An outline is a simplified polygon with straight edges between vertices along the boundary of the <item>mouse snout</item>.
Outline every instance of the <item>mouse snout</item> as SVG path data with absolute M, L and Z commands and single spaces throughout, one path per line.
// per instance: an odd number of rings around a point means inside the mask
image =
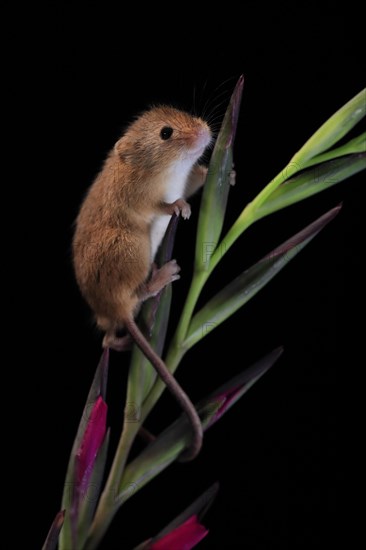
M 193 148 L 196 153 L 201 155 L 208 146 L 210 145 L 212 137 L 211 131 L 208 125 L 204 122 L 198 127 L 195 135 L 195 139 L 193 144 Z

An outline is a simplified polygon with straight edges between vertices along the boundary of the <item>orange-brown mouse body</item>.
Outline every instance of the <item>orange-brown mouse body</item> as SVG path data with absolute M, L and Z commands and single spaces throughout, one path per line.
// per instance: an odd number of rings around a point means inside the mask
M 212 140 L 210 128 L 202 119 L 170 107 L 160 106 L 146 111 L 131 124 L 109 154 L 101 171 L 89 190 L 78 214 L 73 244 L 73 256 L 76 278 L 82 293 L 95 315 L 97 324 L 105 333 L 103 346 L 122 350 L 125 342 L 116 333 L 124 327 L 151 362 L 190 418 L 195 434 L 191 455 L 197 454 L 201 443 L 202 431 L 197 414 L 188 398 L 136 325 L 134 318 L 142 302 L 157 293 L 165 286 L 178 278 L 179 267 L 173 259 L 158 270 L 152 268 L 154 259 L 172 214 L 181 214 L 184 219 L 190 216 L 190 208 L 185 199 L 204 183 L 207 169 L 196 163 Z

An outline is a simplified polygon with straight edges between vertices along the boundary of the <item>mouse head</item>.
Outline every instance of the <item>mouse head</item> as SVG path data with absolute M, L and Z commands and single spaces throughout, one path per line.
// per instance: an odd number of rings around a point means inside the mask
M 121 160 L 130 164 L 136 163 L 140 166 L 145 166 L 150 169 L 156 166 L 161 170 L 178 162 L 186 161 L 193 165 L 199 158 L 210 144 L 212 136 L 209 126 L 202 119 L 168 106 L 160 106 L 151 108 L 136 119 L 127 129 L 125 133 L 115 146 L 114 150 Z

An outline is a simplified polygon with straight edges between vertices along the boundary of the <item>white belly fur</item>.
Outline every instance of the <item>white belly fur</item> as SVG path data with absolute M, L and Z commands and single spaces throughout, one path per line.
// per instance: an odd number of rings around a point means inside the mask
M 179 198 L 184 198 L 185 192 L 184 194 L 187 179 L 192 167 L 192 159 L 185 159 L 175 165 L 166 176 L 166 192 L 163 200 L 168 203 L 172 203 Z M 156 216 L 152 222 L 150 231 L 151 253 L 151 260 L 153 261 L 160 244 L 163 238 L 171 217 L 170 215 L 162 215 L 160 216 Z

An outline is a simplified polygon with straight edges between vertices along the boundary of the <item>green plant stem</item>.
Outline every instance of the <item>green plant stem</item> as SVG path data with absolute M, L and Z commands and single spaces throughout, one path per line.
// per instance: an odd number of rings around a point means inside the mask
M 140 422 L 125 423 L 119 443 L 107 481 L 99 502 L 93 522 L 86 542 L 84 546 L 83 550 L 95 550 L 98 546 L 107 530 L 113 518 L 119 507 L 116 503 L 116 497 L 119 495 L 121 482 L 125 465 L 129 452 L 140 426 Z
M 210 273 L 209 271 L 201 271 L 194 274 L 191 285 L 180 319 L 177 329 L 167 353 L 165 361 L 167 367 L 172 374 L 177 368 L 187 349 L 184 345 L 184 341 L 186 337 L 191 319 L 198 299 L 204 285 Z M 158 400 L 165 389 L 165 384 L 158 378 L 144 402 L 141 413 L 141 422 L 142 424 Z
M 180 319 L 173 341 L 173 346 L 179 348 L 184 342 L 195 307 L 200 294 L 209 276 L 210 271 L 199 271 L 194 274 L 188 294 Z
M 362 134 L 348 143 L 344 145 L 313 157 L 307 161 L 303 167 L 305 169 L 324 162 L 342 157 L 343 156 L 351 154 L 365 152 L 366 137 L 366 133 Z M 357 145 L 354 144 L 357 142 Z
M 296 163 L 290 161 L 285 168 L 270 181 L 255 198 L 250 204 L 252 210 L 258 209 L 277 188 L 281 184 L 303 168 L 303 167 Z M 244 213 L 246 209 L 242 212 Z
M 210 260 L 209 268 L 209 274 L 211 274 L 214 269 L 228 250 L 232 245 L 249 226 L 256 221 L 256 219 L 253 213 L 253 207 L 254 201 L 248 204 L 239 217 L 234 223 L 220 243 L 213 254 Z

